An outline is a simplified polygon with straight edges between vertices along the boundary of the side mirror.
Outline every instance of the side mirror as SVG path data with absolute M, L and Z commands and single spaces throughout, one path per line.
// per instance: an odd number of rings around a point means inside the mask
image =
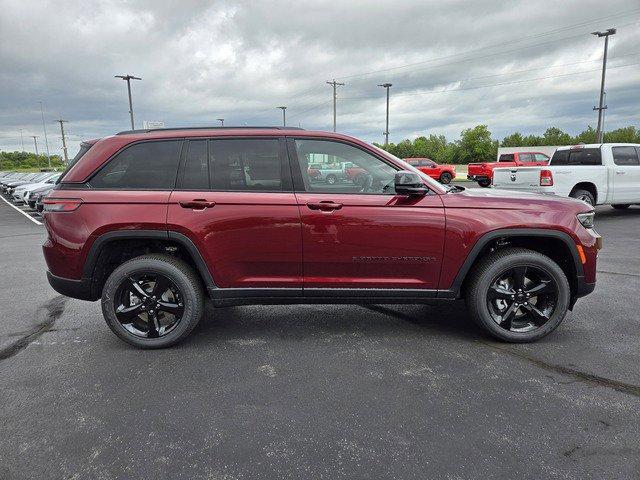
M 414 196 L 419 195 L 426 195 L 429 190 L 424 184 L 421 177 L 416 173 L 404 170 L 396 172 L 394 182 L 395 190 L 398 195 L 410 195 Z

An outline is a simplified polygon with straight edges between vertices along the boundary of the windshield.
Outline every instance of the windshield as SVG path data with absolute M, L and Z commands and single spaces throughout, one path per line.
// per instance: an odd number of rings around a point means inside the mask
M 425 173 L 419 170 L 411 165 L 407 162 L 384 150 L 374 145 L 371 145 L 375 150 L 401 164 L 404 169 L 418 174 L 423 180 L 425 184 L 429 186 L 432 190 L 436 191 L 440 191 L 443 189 L 449 191 L 446 187 L 430 177 Z

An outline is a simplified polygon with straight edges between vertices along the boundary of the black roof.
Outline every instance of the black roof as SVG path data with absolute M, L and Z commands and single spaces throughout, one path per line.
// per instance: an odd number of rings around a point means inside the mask
M 209 126 L 207 127 L 183 127 L 167 128 L 145 129 L 140 129 L 121 131 L 116 134 L 117 135 L 135 134 L 142 133 L 147 133 L 157 131 L 170 131 L 193 130 L 227 130 L 244 129 L 253 130 L 257 129 L 278 130 L 304 130 L 303 128 L 297 127 L 275 126 Z

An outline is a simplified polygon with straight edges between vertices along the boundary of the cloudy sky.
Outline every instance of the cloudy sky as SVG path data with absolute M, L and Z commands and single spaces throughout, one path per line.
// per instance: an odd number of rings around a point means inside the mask
M 391 82 L 390 141 L 432 133 L 457 138 L 461 129 L 485 122 L 497 139 L 511 132 L 540 133 L 551 124 L 575 134 L 597 119 L 592 109 L 598 98 L 603 41 L 588 33 L 617 26 L 619 32 L 610 39 L 606 129 L 640 124 L 640 0 L 488 1 L 256 1 L 142 0 L 138 1 L 0 0 L 0 150 L 20 150 L 20 128 L 24 129 L 25 149 L 33 150 L 33 135 L 37 135 L 40 149 L 45 150 L 39 100 L 43 100 L 50 153 L 60 153 L 60 135 L 55 119 L 64 116 L 72 155 L 81 140 L 103 136 L 129 128 L 126 84 L 113 75 L 129 73 L 144 78 L 132 84 L 137 127 L 145 120 L 163 120 L 167 126 L 214 125 L 222 117 L 227 125 L 278 125 L 281 121 L 280 105 L 286 105 L 288 124 L 311 129 L 332 129 L 332 91 L 325 82 L 334 78 L 347 85 L 338 88 L 338 130 L 371 141 L 383 141 L 385 105 L 383 82 Z

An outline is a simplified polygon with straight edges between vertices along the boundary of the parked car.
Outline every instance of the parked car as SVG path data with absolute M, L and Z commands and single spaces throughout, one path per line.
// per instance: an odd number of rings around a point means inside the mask
M 415 158 L 405 158 L 404 160 L 411 165 L 443 184 L 449 184 L 456 176 L 455 166 L 442 164 L 440 165 L 428 158 Z
M 493 187 L 502 189 L 544 193 L 580 199 L 591 205 L 610 205 L 618 209 L 625 209 L 634 204 L 640 204 L 640 144 L 610 143 L 606 144 L 576 145 L 569 147 L 559 147 L 553 156 L 548 166 L 543 167 L 505 168 L 495 169 Z
M 55 184 L 56 180 L 60 177 L 61 173 L 54 172 L 50 172 L 49 174 L 42 177 L 35 183 L 30 183 L 18 186 L 14 188 L 12 195 L 12 200 L 16 203 L 26 203 L 28 199 L 28 195 L 34 190 L 49 184 Z
M 383 150 L 346 135 L 289 128 L 225 127 L 128 131 L 83 144 L 84 151 L 44 200 L 43 221 L 48 234 L 43 246 L 51 286 L 63 295 L 88 300 L 100 300 L 108 327 L 121 339 L 140 348 L 166 347 L 182 340 L 194 329 L 203 314 L 205 294 L 217 305 L 332 303 L 374 304 L 389 303 L 445 303 L 464 297 L 472 318 L 491 335 L 510 342 L 531 342 L 553 332 L 578 299 L 595 288 L 596 257 L 602 240 L 593 228 L 594 210 L 582 201 L 530 194 L 523 202 L 521 194 L 446 186 Z M 362 187 L 347 181 L 331 186 L 310 181 L 307 174 L 310 159 L 320 155 L 332 156 L 366 170 L 368 180 Z M 255 169 L 278 182 L 266 186 L 246 181 Z
M 5 194 L 12 195 L 15 188 L 25 184 L 36 183 L 42 179 L 50 176 L 50 172 L 39 172 L 37 173 L 30 173 L 18 178 L 5 182 L 2 187 Z
M 347 179 L 346 171 L 354 165 L 350 162 L 341 162 L 343 163 L 331 164 L 313 164 L 309 169 L 309 173 L 312 177 L 314 181 L 324 182 L 330 185 L 333 185 L 343 180 Z
M 55 185 L 55 181 L 51 183 L 48 183 L 36 189 L 31 190 L 26 201 L 29 207 L 33 209 L 37 209 L 37 205 L 38 201 L 41 197 L 45 195 L 53 189 Z
M 478 183 L 482 187 L 490 187 L 493 176 L 493 169 L 501 167 L 543 166 L 548 164 L 549 160 L 549 156 L 543 153 L 533 151 L 531 152 L 518 152 L 501 154 L 497 162 L 471 163 L 468 166 L 468 173 L 467 178 Z

